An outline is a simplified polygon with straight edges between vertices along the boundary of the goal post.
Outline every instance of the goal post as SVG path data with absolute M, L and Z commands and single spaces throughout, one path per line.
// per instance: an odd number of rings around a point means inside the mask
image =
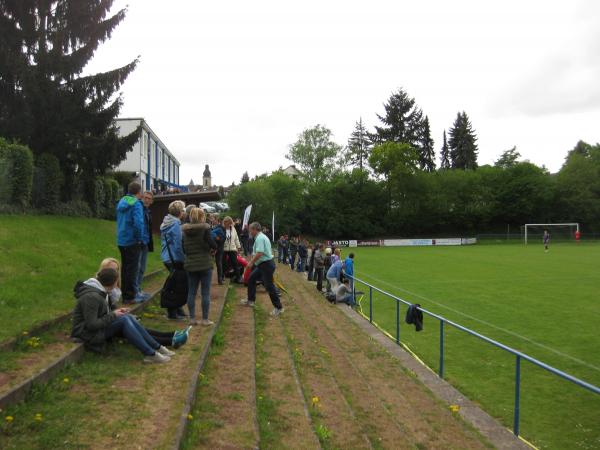
M 579 223 L 549 223 L 545 224 L 524 224 L 524 242 L 527 246 L 528 240 L 531 236 L 531 228 L 542 228 L 550 230 L 551 229 L 562 228 L 569 227 L 569 234 L 572 238 L 575 231 L 580 231 Z

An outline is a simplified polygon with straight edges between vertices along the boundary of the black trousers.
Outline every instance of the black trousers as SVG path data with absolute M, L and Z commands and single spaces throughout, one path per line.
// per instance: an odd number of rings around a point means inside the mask
M 215 257 L 215 261 L 217 269 L 218 281 L 221 282 L 224 280 L 223 267 L 223 259 L 224 253 L 223 248 L 219 248 L 216 250 Z
M 167 308 L 167 312 L 168 318 L 173 319 L 177 318 L 177 316 L 184 316 L 186 315 L 184 310 L 180 307 L 181 308 Z M 167 269 L 170 273 L 171 272 L 175 269 L 174 268 L 173 264 L 164 262 L 164 265 Z
M 322 268 L 316 268 L 315 270 L 315 274 L 317 282 L 317 283 L 316 287 L 318 291 L 322 291 L 323 285 L 324 269 Z
M 274 284 L 274 273 L 276 268 L 274 260 L 270 260 L 257 265 L 253 270 L 248 281 L 248 302 L 254 302 L 256 298 L 256 284 L 259 279 L 262 279 L 264 286 L 268 293 L 273 306 L 278 309 L 282 309 L 282 305 L 276 288 Z
M 168 346 L 172 346 L 172 342 L 174 334 L 174 332 L 163 332 L 155 330 L 147 329 L 145 330 L 161 345 L 166 347 Z
M 134 301 L 137 294 L 135 286 L 139 271 L 139 267 L 141 247 L 139 244 L 128 246 L 119 246 L 119 249 L 121 257 L 121 285 L 123 300 L 125 303 Z
M 228 261 L 231 268 L 233 269 L 234 273 L 234 280 L 239 280 L 241 276 L 240 271 L 240 265 L 238 264 L 237 257 L 237 252 L 235 251 L 228 251 L 224 252 L 224 261 Z
M 290 253 L 289 259 L 289 263 L 290 265 L 292 270 L 296 269 L 295 268 L 296 257 L 296 253 Z

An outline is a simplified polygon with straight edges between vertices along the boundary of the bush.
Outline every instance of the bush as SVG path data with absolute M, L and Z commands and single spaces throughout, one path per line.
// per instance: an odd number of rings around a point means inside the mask
M 104 184 L 104 188 L 105 194 L 104 203 L 103 207 L 105 212 L 104 216 L 108 219 L 115 219 L 115 212 L 116 204 L 120 197 L 121 189 L 118 182 L 114 179 L 106 177 L 103 180 Z
M 93 217 L 92 209 L 90 207 L 86 202 L 79 200 L 74 200 L 69 202 L 63 203 L 59 203 L 49 212 L 54 215 L 62 216 L 81 217 Z
M 59 203 L 61 190 L 64 179 L 60 167 L 58 159 L 54 155 L 48 154 L 41 154 L 36 160 L 34 172 L 33 183 L 32 202 L 33 206 L 43 211 L 50 211 Z
M 13 204 L 21 208 L 27 207 L 30 201 L 33 178 L 33 158 L 31 150 L 27 147 L 14 143 L 10 143 L 4 139 L 0 138 L 0 202 Z

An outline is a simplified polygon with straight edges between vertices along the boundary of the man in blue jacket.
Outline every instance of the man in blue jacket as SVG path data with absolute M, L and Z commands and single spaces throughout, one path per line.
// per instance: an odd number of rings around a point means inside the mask
M 353 290 L 354 284 L 354 253 L 350 253 L 348 257 L 345 259 L 344 266 L 344 273 L 348 276 L 350 283 L 350 289 Z
M 123 302 L 127 304 L 134 303 L 137 295 L 136 282 L 139 271 L 140 255 L 141 249 L 143 242 L 144 224 L 143 204 L 139 201 L 142 197 L 142 192 L 141 185 L 136 182 L 131 182 L 128 187 L 128 193 L 118 202 L 116 210 L 117 226 L 117 244 L 119 248 L 121 256 L 121 285 L 123 298 Z
M 154 194 L 150 191 L 143 192 L 142 202 L 144 218 L 144 227 L 142 239 L 142 244 L 140 252 L 140 259 L 137 278 L 136 279 L 136 301 L 142 302 L 147 300 L 150 298 L 150 294 L 144 293 L 141 288 L 147 265 L 147 261 L 148 253 L 154 250 L 152 226 L 152 216 L 150 208 L 152 206 L 154 199 Z

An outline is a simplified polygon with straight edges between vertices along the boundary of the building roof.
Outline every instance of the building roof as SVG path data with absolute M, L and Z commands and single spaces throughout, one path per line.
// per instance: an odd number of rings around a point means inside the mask
M 146 131 L 153 135 L 157 140 L 161 148 L 167 152 L 170 156 L 173 161 L 179 166 L 180 162 L 179 161 L 157 135 L 148 124 L 148 123 L 144 118 L 140 117 L 130 117 L 126 118 L 119 118 L 115 119 L 115 122 L 126 121 L 135 121 L 139 122 L 142 127 L 146 129 Z

